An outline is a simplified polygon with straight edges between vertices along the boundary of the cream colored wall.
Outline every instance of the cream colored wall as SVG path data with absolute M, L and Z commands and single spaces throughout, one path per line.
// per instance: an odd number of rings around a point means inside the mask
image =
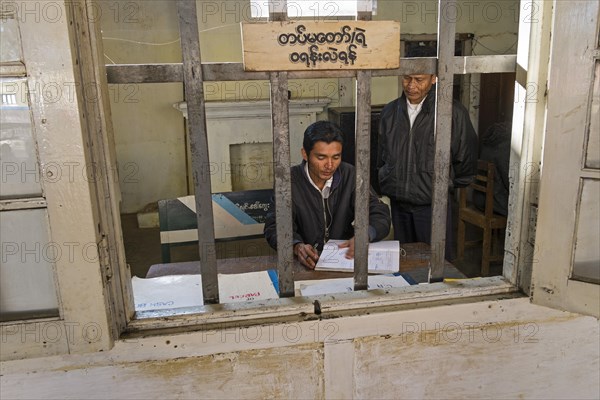
M 600 397 L 600 364 L 599 323 L 597 319 L 532 305 L 527 298 L 472 303 L 296 323 L 216 330 L 118 341 L 113 349 L 108 352 L 5 362 L 0 367 L 0 393 L 2 398 L 375 398 L 562 398 L 596 399 Z
M 146 205 L 159 199 L 176 197 L 187 194 L 184 117 L 171 105 L 182 100 L 183 88 L 181 83 L 157 84 L 134 84 L 110 85 L 109 90 L 122 197 L 121 211 L 127 213 L 138 211 Z M 101 22 L 106 64 L 163 63 L 181 63 L 181 51 L 176 9 L 172 1 L 107 1 L 99 1 L 95 15 Z
M 184 99 L 181 84 L 141 84 L 136 85 L 110 85 L 114 98 L 111 103 L 123 195 L 122 212 L 136 212 L 148 203 L 187 194 L 186 173 L 185 135 L 183 118 L 171 105 Z M 181 62 L 181 56 L 176 9 L 172 1 L 152 1 L 106 0 L 100 2 L 101 8 L 98 13 L 102 22 L 106 63 L 130 63 Z M 474 47 L 474 54 L 516 53 L 517 1 L 459 1 L 456 10 L 457 32 L 474 33 L 478 40 Z M 239 23 L 250 19 L 249 1 L 198 2 L 200 41 L 203 62 L 242 62 L 242 56 Z M 375 20 L 399 20 L 402 34 L 435 33 L 437 28 L 436 14 L 437 0 L 412 1 L 380 0 Z M 206 82 L 205 95 L 207 101 L 231 101 L 269 99 L 269 84 L 265 81 L 245 82 Z M 337 79 L 291 80 L 289 86 L 293 98 L 316 97 L 328 97 L 332 100 L 330 107 L 341 105 Z M 385 104 L 398 96 L 397 77 L 373 78 L 372 93 L 372 104 Z M 348 92 L 350 99 L 354 96 L 352 88 Z M 317 118 L 326 119 L 326 112 Z M 452 9 L 446 14 L 453 18 Z

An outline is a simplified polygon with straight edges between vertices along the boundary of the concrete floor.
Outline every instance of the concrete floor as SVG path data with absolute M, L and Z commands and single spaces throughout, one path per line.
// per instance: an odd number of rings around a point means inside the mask
M 123 214 L 121 217 L 127 262 L 133 275 L 144 278 L 151 265 L 162 263 L 159 228 L 139 228 L 135 214 Z M 240 255 L 249 256 L 276 254 L 268 245 L 264 238 L 246 240 L 222 242 L 216 244 L 217 258 L 235 257 Z M 454 265 L 468 277 L 480 276 L 481 244 L 466 249 L 464 260 L 460 261 L 454 261 Z M 175 246 L 171 248 L 171 262 L 193 261 L 198 259 L 198 247 L 193 245 Z M 474 227 L 467 225 L 467 240 L 474 240 L 481 237 L 481 231 Z M 502 263 L 491 263 L 490 270 L 492 275 L 500 275 L 502 271 Z

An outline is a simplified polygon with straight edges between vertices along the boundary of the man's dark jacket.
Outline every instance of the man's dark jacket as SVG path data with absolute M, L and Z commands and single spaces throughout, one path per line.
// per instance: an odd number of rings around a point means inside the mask
M 399 202 L 408 209 L 412 206 L 432 205 L 432 188 L 434 165 L 435 88 L 435 84 L 425 99 L 421 110 L 417 116 L 411 130 L 405 95 L 387 104 L 381 112 L 378 143 L 378 174 L 381 193 Z M 477 138 L 466 110 L 459 102 L 453 100 L 452 118 L 450 183 L 455 187 L 465 187 L 471 182 L 476 172 L 477 160 Z
M 293 234 L 293 243 L 318 244 L 318 249 L 322 251 L 324 242 L 329 239 L 351 239 L 354 235 L 354 230 L 352 224 L 354 220 L 355 178 L 355 167 L 343 161 L 334 174 L 329 198 L 324 200 L 320 192 L 311 184 L 305 171 L 305 160 L 302 163 L 291 168 L 292 202 Z M 389 207 L 384 203 L 380 202 L 374 191 L 371 188 L 369 203 L 369 241 L 377 241 L 382 239 L 389 233 L 390 225 L 390 214 Z M 264 231 L 265 236 L 271 247 L 277 249 L 277 241 L 275 217 L 275 208 L 273 205 L 267 216 Z M 325 206 L 324 201 L 326 201 L 330 219 L 327 239 L 325 236 Z

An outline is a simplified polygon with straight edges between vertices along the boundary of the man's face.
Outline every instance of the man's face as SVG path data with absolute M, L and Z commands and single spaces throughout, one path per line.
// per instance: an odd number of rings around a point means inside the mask
M 308 155 L 303 147 L 301 151 L 304 160 L 307 161 L 309 174 L 314 183 L 321 189 L 323 188 L 326 181 L 331 178 L 341 162 L 342 148 L 342 143 L 335 141 L 328 143 L 321 141 L 317 141 Z
M 426 96 L 430 90 L 432 86 L 436 81 L 436 76 L 427 74 L 428 75 L 421 74 L 416 75 L 405 75 L 402 80 L 403 90 L 407 98 L 411 104 L 417 104 L 421 102 Z

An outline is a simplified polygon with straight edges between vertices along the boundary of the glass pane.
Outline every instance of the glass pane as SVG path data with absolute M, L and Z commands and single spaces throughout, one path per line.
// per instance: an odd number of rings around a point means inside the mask
M 588 134 L 586 159 L 585 166 L 589 168 L 593 168 L 597 169 L 600 168 L 600 61 L 597 60 L 595 66 L 595 73 L 590 110 L 590 122 Z
M 54 279 L 53 263 L 62 256 L 66 255 L 56 243 L 49 242 L 47 209 L 0 211 L 0 235 L 2 239 L 0 255 L 0 321 L 53 316 L 58 315 L 58 303 Z
M 584 179 L 578 218 L 574 265 L 573 272 L 573 278 L 579 280 L 595 283 L 600 283 L 600 248 L 598 245 L 598 239 L 600 236 L 600 226 L 598 222 L 600 219 L 600 180 Z
M 27 94 L 27 78 L 17 79 L 0 79 L 0 92 L 3 100 L 0 106 L 0 165 L 1 169 L 0 192 L 0 199 L 21 197 L 42 196 L 42 190 L 40 181 L 39 166 L 36 153 Z
M 92 18 L 100 22 L 106 64 L 171 63 L 182 62 L 180 39 L 176 3 L 170 0 L 142 1 L 120 0 L 102 0 L 88 4 L 88 11 Z
M 109 91 L 117 157 L 119 168 L 120 188 L 123 199 L 120 210 L 124 213 L 133 213 L 143 209 L 149 203 L 187 193 L 186 178 L 186 137 L 182 114 L 173 109 L 172 105 L 182 100 L 183 87 L 181 83 L 164 83 L 160 84 L 139 84 L 109 85 Z
M 0 35 L 2 38 L 2 43 L 0 46 L 0 62 L 4 63 L 13 62 L 17 62 L 22 59 L 21 44 L 17 20 L 10 18 L 0 18 Z

